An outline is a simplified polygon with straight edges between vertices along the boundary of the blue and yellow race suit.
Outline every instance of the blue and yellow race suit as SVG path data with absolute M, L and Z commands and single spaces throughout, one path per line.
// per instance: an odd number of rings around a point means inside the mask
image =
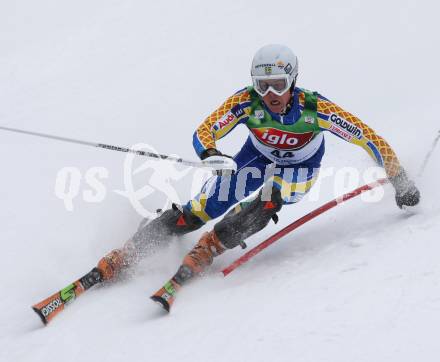
M 396 176 L 400 166 L 395 153 L 385 140 L 359 119 L 319 94 L 299 88 L 294 89 L 289 112 L 284 115 L 272 113 L 252 88 L 248 87 L 232 95 L 199 126 L 194 134 L 193 141 L 194 148 L 199 156 L 207 149 L 216 148 L 216 141 L 227 135 L 239 124 L 245 124 L 250 131 L 248 139 L 242 148 L 234 157 L 238 167 L 237 174 L 227 177 L 213 177 L 206 182 L 198 195 L 187 203 L 186 208 L 205 222 L 224 214 L 232 205 L 236 204 L 266 183 L 270 182 L 281 191 L 284 203 L 296 203 L 310 190 L 317 178 L 322 158 L 325 150 L 324 131 L 328 131 L 346 141 L 362 147 L 379 165 L 384 167 L 389 178 Z

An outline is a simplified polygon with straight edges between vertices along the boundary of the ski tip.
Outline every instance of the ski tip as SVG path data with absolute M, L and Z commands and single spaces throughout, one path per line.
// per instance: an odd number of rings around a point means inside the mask
M 44 315 L 43 314 L 40 309 L 39 309 L 34 306 L 32 306 L 33 311 L 38 315 L 45 326 L 46 326 L 48 322 Z
M 170 311 L 170 305 L 166 300 L 159 296 L 155 295 L 154 295 L 149 298 L 159 305 L 167 312 L 169 313 Z

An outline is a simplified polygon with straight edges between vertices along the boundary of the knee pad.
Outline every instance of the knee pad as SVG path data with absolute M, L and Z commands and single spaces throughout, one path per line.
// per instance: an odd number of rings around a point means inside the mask
M 137 231 L 131 239 L 136 249 L 140 250 L 154 244 L 161 243 L 171 236 L 178 236 L 198 229 L 205 224 L 204 222 L 185 208 L 173 204 L 172 208 L 163 212 L 162 214 L 147 224 L 141 229 Z
M 177 205 L 173 203 L 172 208 L 163 212 L 157 219 L 153 220 L 153 222 L 157 220 L 160 225 L 167 231 L 172 234 L 179 235 L 199 229 L 199 228 L 205 224 L 202 220 L 193 214 L 187 209 L 181 206 Z
M 229 213 L 219 222 L 214 227 L 214 231 L 221 242 L 225 247 L 230 249 L 235 247 L 248 237 L 263 229 L 282 207 L 283 203 L 280 190 L 272 186 L 272 190 L 262 189 L 257 198 L 252 201 L 238 213 Z M 267 194 L 270 190 L 270 195 Z

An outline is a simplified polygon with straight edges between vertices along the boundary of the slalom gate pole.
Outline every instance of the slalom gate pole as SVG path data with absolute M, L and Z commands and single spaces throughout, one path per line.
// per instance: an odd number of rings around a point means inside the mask
M 439 129 L 437 136 L 434 140 L 432 145 L 426 156 L 418 174 L 419 178 L 423 173 L 430 158 L 440 138 L 440 131 Z
M 172 156 L 166 155 L 123 147 L 99 143 L 91 142 L 70 138 L 57 136 L 48 134 L 29 131 L 19 129 L 0 126 L 0 130 L 2 130 L 29 135 L 66 142 L 83 145 L 127 153 L 131 153 L 146 157 L 170 161 L 182 164 L 188 166 L 200 168 L 208 168 L 212 165 L 217 164 L 221 164 L 221 161 L 217 162 L 208 162 L 191 161 L 176 157 Z
M 325 204 L 311 212 L 293 222 L 256 246 L 243 255 L 227 267 L 222 270 L 223 275 L 226 276 L 253 257 L 284 236 L 311 220 L 330 209 L 367 191 L 371 190 L 384 184 L 388 183 L 388 179 L 384 178 L 369 184 L 364 185 Z

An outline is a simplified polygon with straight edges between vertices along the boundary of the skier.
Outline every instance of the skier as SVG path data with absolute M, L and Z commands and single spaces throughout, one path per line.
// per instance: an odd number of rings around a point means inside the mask
M 324 131 L 328 131 L 349 142 L 361 146 L 377 163 L 385 168 L 388 177 L 396 191 L 396 202 L 399 207 L 416 205 L 419 201 L 420 194 L 414 183 L 408 177 L 388 143 L 363 122 L 324 97 L 317 93 L 296 87 L 298 71 L 298 60 L 290 49 L 281 45 L 267 45 L 258 50 L 252 61 L 251 73 L 253 86 L 242 89 L 230 97 L 199 126 L 193 137 L 194 148 L 202 160 L 220 160 L 227 164 L 219 167 L 216 175 L 207 181 L 198 195 L 184 206 L 175 205 L 136 233 L 124 248 L 112 251 L 99 262 L 98 267 L 105 281 L 114 278 L 124 266 L 131 264 L 153 243 L 159 243 L 173 236 L 179 236 L 198 229 L 207 222 L 222 215 L 233 205 L 238 205 L 215 225 L 211 231 L 204 234 L 185 258 L 177 272 L 152 298 L 169 311 L 176 292 L 185 282 L 206 269 L 212 263 L 213 258 L 238 245 L 248 237 L 264 228 L 284 205 L 298 202 L 310 189 L 316 180 L 324 151 Z M 245 124 L 250 131 L 248 139 L 240 151 L 233 157 L 221 153 L 216 147 L 216 141 L 229 133 L 239 124 Z M 252 200 L 243 204 L 239 201 L 260 188 L 259 194 Z M 239 172 L 253 167 L 252 177 L 239 177 Z M 236 192 L 239 187 L 245 192 Z
M 115 279 L 125 267 L 133 264 L 152 247 L 172 238 L 197 230 L 210 220 L 218 218 L 235 205 L 209 232 L 204 233 L 191 251 L 184 257 L 183 262 L 175 275 L 151 297 L 169 312 L 177 290 L 194 276 L 200 274 L 213 262 L 213 258 L 241 244 L 250 236 L 264 228 L 272 220 L 277 221 L 277 213 L 284 205 L 296 203 L 310 190 L 317 178 L 325 148 L 324 131 L 332 133 L 342 139 L 363 148 L 384 169 L 395 190 L 395 199 L 398 207 L 413 206 L 419 202 L 420 194 L 414 183 L 409 178 L 389 144 L 362 121 L 318 93 L 297 87 L 298 63 L 296 55 L 284 45 L 267 45 L 258 50 L 253 59 L 251 69 L 252 85 L 241 90 L 230 97 L 201 124 L 194 133 L 193 143 L 200 160 L 213 161 L 219 160 L 223 163 L 215 170 L 216 174 L 206 182 L 197 196 L 184 205 L 174 205 L 135 233 L 123 247 L 112 251 L 101 259 L 98 264 L 81 282 L 85 289 L 98 282 Z M 245 124 L 249 130 L 249 137 L 239 152 L 233 157 L 224 154 L 216 148 L 216 141 L 230 133 L 239 124 Z M 241 201 L 258 190 L 258 195 L 251 200 Z

